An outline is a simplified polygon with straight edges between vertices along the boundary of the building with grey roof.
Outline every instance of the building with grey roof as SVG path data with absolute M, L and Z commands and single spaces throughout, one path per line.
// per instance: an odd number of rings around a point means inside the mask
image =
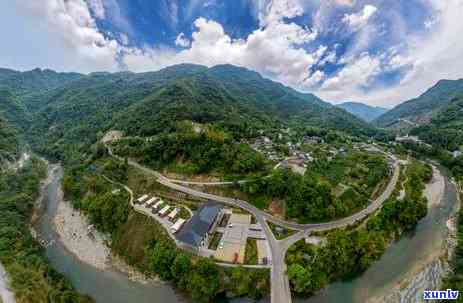
M 216 203 L 206 203 L 199 208 L 194 215 L 183 227 L 176 236 L 179 241 L 184 243 L 195 248 L 199 248 L 201 246 L 207 246 L 210 231 L 216 221 L 218 217 L 221 212 L 222 206 Z

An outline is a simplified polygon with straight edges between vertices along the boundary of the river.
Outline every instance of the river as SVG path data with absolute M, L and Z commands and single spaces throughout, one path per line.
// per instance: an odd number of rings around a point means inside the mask
M 385 295 L 412 272 L 424 264 L 429 260 L 429 256 L 440 250 L 447 237 L 447 229 L 445 224 L 451 213 L 456 200 L 456 193 L 454 188 L 447 180 L 443 200 L 439 206 L 431 208 L 425 218 L 420 221 L 414 233 L 405 236 L 390 246 L 380 260 L 372 265 L 363 275 L 351 281 L 338 282 L 332 284 L 319 294 L 309 299 L 295 301 L 301 303 L 333 303 L 342 302 L 349 303 L 366 302 L 374 297 Z M 68 277 L 78 291 L 88 294 L 94 298 L 97 303 L 118 303 L 135 302 L 140 303 L 157 302 L 170 303 L 187 302 L 182 296 L 176 293 L 169 284 L 155 282 L 143 283 L 131 281 L 127 275 L 116 270 L 102 271 L 79 261 L 76 257 L 66 250 L 53 228 L 53 220 L 59 200 L 60 181 L 63 174 L 61 166 L 51 171 L 51 182 L 44 187 L 42 206 L 42 213 L 36 225 L 40 237 L 49 243 L 54 243 L 46 248 L 47 256 L 54 267 Z M 236 302 L 244 302 L 249 300 L 237 300 Z
M 65 275 L 79 292 L 87 294 L 94 298 L 97 303 L 125 303 L 129 302 L 146 303 L 158 302 L 169 303 L 185 302 L 180 295 L 175 292 L 168 284 L 160 282 L 153 282 L 143 283 L 131 281 L 126 274 L 113 270 L 102 271 L 80 261 L 64 247 L 53 227 L 53 218 L 56 212 L 57 206 L 60 202 L 58 192 L 60 189 L 63 172 L 62 167 L 56 167 L 56 169 L 50 169 L 51 178 L 49 184 L 44 187 L 41 215 L 35 226 L 40 238 L 48 243 L 53 243 L 47 246 L 46 250 L 46 254 L 53 267 Z
M 442 201 L 438 206 L 431 206 L 426 217 L 419 222 L 414 232 L 403 236 L 399 241 L 393 243 L 386 251 L 379 261 L 375 262 L 368 270 L 359 277 L 349 281 L 333 283 L 317 295 L 307 300 L 296 300 L 296 302 L 313 303 L 361 303 L 373 301 L 388 295 L 404 281 L 409 279 L 437 256 L 446 242 L 448 233 L 446 222 L 454 212 L 457 199 L 457 193 L 454 186 L 445 177 L 445 188 Z M 421 297 L 421 293 L 415 294 Z

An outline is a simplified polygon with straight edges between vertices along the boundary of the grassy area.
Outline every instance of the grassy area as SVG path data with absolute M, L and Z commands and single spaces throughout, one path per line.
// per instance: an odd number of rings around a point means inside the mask
M 149 257 L 146 253 L 146 250 L 152 242 L 160 238 L 167 238 L 166 232 L 162 226 L 158 224 L 151 218 L 131 210 L 127 221 L 118 230 L 113 238 L 112 245 L 112 249 L 129 264 L 136 267 L 142 271 L 145 271 L 149 264 Z
M 209 249 L 213 250 L 217 250 L 217 248 L 219 244 L 222 237 L 222 234 L 217 232 L 215 232 L 212 237 L 212 238 L 209 243 Z
M 186 206 L 179 206 L 180 211 L 178 217 L 183 219 L 188 220 L 191 216 L 190 214 L 185 207 Z
M 245 254 L 245 258 L 244 263 L 247 264 L 252 264 L 250 265 L 258 264 L 258 260 L 257 243 L 255 239 L 249 239 L 248 237 L 246 244 Z

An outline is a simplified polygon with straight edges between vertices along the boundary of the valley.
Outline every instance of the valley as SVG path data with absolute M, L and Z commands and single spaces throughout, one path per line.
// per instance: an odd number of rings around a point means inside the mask
M 440 172 L 428 163 L 430 159 L 438 160 L 449 169 L 448 176 L 461 181 L 461 156 L 452 153 L 460 148 L 460 98 L 452 92 L 448 105 L 428 120 L 407 118 L 418 126 L 405 133 L 420 139 L 393 141 L 396 134 L 387 129 L 380 129 L 312 95 L 298 92 L 243 68 L 225 65 L 210 68 L 194 65 L 179 65 L 149 73 L 123 73 L 66 74 L 45 70 L 23 72 L 9 71 L 0 78 L 0 87 L 9 93 L 0 94 L 6 117 L 0 120 L 2 177 L 0 183 L 2 209 L 10 215 L 10 208 L 20 212 L 18 224 L 24 224 L 31 216 L 46 166 L 36 155 L 42 155 L 52 163 L 61 163 L 57 171 L 49 170 L 53 186 L 43 192 L 53 207 L 39 216 L 38 231 L 46 242 L 30 240 L 34 251 L 46 266 L 56 266 L 64 276 L 49 269 L 55 279 L 39 272 L 37 286 L 48 283 L 42 295 L 57 292 L 54 282 L 63 285 L 55 295 L 69 294 L 71 302 L 123 302 L 130 299 L 142 302 L 147 294 L 164 300 L 173 293 L 172 287 L 180 291 L 171 302 L 185 298 L 194 302 L 214 302 L 226 298 L 237 302 L 246 298 L 282 303 L 303 300 L 318 300 L 330 284 L 353 278 L 360 279 L 391 253 L 400 242 L 434 216 L 435 195 L 425 195 L 425 189 Z M 17 279 L 9 264 L 12 252 L 5 250 L 0 255 L 16 297 L 26 296 L 25 302 L 37 302 L 19 289 L 26 282 Z M 149 280 L 149 286 L 138 286 L 105 262 L 109 255 L 130 267 L 132 272 Z M 15 172 L 7 167 L 19 160 L 22 152 L 29 149 L 33 152 Z M 112 291 L 95 297 L 97 289 L 88 282 L 100 280 Z M 116 282 L 137 289 L 133 297 L 114 289 Z M 450 192 L 456 192 L 455 186 L 446 179 L 443 186 Z M 10 200 L 10 194 L 30 192 L 28 196 Z M 446 206 L 458 203 L 455 195 L 446 199 Z M 66 278 L 80 291 L 88 293 L 92 298 L 77 293 Z M 170 282 L 162 286 L 152 284 L 154 279 Z M 86 227 L 93 236 L 81 238 Z M 103 277 L 93 269 L 96 265 L 105 273 Z M 69 274 L 66 263 L 78 270 Z M 14 178 L 26 183 L 15 187 Z M 26 228 L 20 234 L 30 238 Z M 441 216 L 448 219 L 450 211 Z M 436 132 L 441 140 L 434 140 Z

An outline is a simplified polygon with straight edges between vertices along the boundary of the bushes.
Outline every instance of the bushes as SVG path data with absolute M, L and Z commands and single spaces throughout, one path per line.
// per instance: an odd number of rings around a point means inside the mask
M 296 219 L 301 223 L 325 221 L 347 216 L 368 204 L 370 197 L 376 186 L 386 178 L 388 170 L 387 164 L 383 157 L 356 152 L 340 158 L 332 163 L 317 161 L 308 167 L 307 172 L 305 176 L 298 175 L 289 170 L 278 170 L 272 173 L 271 177 L 261 179 L 240 185 L 243 191 L 254 196 L 262 195 L 271 198 L 285 199 L 288 217 Z M 338 197 L 332 194 L 332 189 L 342 182 L 346 190 Z
M 195 174 L 218 171 L 224 174 L 231 174 L 235 175 L 251 173 L 261 171 L 265 168 L 265 161 L 262 155 L 253 150 L 247 145 L 233 143 L 225 134 L 211 131 L 198 134 L 193 132 L 184 132 L 164 133 L 147 142 L 140 139 L 130 139 L 119 141 L 115 147 L 115 151 L 122 156 L 129 156 L 139 158 L 143 163 L 156 169 L 160 169 L 170 165 L 179 165 L 179 159 L 188 164 L 188 171 Z

